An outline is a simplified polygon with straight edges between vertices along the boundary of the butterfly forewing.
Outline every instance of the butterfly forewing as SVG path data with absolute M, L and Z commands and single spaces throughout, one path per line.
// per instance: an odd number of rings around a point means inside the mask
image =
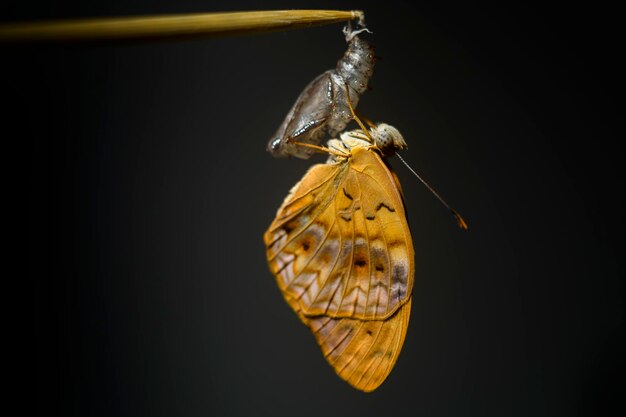
M 280 288 L 290 299 L 293 308 L 309 316 L 325 314 L 335 317 L 348 317 L 362 319 L 381 319 L 390 316 L 409 296 L 412 285 L 413 268 L 412 244 L 401 197 L 393 177 L 380 158 L 374 152 L 356 149 L 349 163 L 314 166 L 286 199 L 265 236 L 271 270 L 276 275 Z
M 386 378 L 397 358 L 407 328 L 414 269 L 413 247 L 399 187 L 392 173 L 377 153 L 364 147 L 354 147 L 349 159 L 336 163 L 313 166 L 290 192 L 265 235 L 268 261 L 286 300 L 313 332 L 326 358 L 340 376 L 357 388 L 368 391 L 374 389 Z

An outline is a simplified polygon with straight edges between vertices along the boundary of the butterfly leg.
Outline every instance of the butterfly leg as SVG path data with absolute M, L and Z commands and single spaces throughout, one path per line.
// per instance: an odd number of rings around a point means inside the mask
M 306 143 L 294 141 L 290 142 L 295 145 L 309 148 L 317 150 L 321 152 L 330 154 L 344 158 L 346 158 L 350 156 L 350 155 L 351 154 L 338 151 L 338 150 L 325 147 Z
M 353 118 L 357 123 L 360 127 L 366 136 L 368 140 L 372 143 L 374 143 L 374 141 L 370 134 L 368 129 L 366 128 L 361 120 L 357 115 L 352 105 L 349 92 L 349 88 L 347 83 L 345 83 L 346 95 L 346 101 L 347 103 Z M 368 124 L 372 123 L 367 120 Z

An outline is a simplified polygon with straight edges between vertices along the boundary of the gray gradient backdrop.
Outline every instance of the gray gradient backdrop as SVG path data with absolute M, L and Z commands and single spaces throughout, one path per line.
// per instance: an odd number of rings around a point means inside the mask
M 114 416 L 502 416 L 588 415 L 623 403 L 624 338 L 623 185 L 617 178 L 621 156 L 614 141 L 623 140 L 611 124 L 624 113 L 615 86 L 617 44 L 611 11 L 536 6 L 433 5 L 396 2 L 147 2 L 2 2 L 1 20 L 205 11 L 297 8 L 364 8 L 381 61 L 359 108 L 366 116 L 398 126 L 411 147 L 403 155 L 469 220 L 470 232 L 461 232 L 435 198 L 396 161 L 391 161 L 403 184 L 416 250 L 416 271 L 412 317 L 404 349 L 390 378 L 373 394 L 358 393 L 334 375 L 311 336 L 284 301 L 266 265 L 262 235 L 287 192 L 314 161 L 273 160 L 263 148 L 306 83 L 336 62 L 345 49 L 339 26 L 235 38 L 181 42 L 59 46 L 3 46 L 0 85 L 7 108 L 1 116 L 10 158 L 21 164 L 17 199 L 29 202 L 29 280 L 16 314 L 25 319 L 15 340 L 18 349 L 27 353 L 23 363 L 29 406 L 41 415 Z

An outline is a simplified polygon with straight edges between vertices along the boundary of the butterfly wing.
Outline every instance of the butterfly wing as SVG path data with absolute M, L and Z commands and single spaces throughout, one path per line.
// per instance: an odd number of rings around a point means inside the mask
M 414 252 L 399 187 L 392 173 L 381 158 L 374 152 L 362 147 L 357 147 L 351 150 L 351 157 L 340 163 L 313 166 L 288 195 L 265 235 L 269 265 L 286 300 L 313 332 L 327 359 L 339 375 L 357 388 L 368 391 L 375 389 L 386 378 L 398 356 L 407 329 L 414 269 Z
M 411 306 L 411 297 L 408 301 L 399 308 L 394 315 L 386 319 L 378 320 L 334 319 L 327 316 L 319 316 L 311 318 L 301 317 L 302 321 L 309 326 L 327 360 L 339 376 L 355 388 L 367 392 L 371 392 L 383 383 L 395 365 L 403 344 L 408 326 Z

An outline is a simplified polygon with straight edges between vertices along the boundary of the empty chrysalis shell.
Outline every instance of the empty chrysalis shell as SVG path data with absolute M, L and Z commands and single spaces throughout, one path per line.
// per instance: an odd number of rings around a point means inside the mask
M 333 137 L 343 131 L 352 118 L 348 103 L 347 93 L 352 106 L 356 108 L 360 97 L 367 88 L 369 80 L 373 73 L 376 58 L 372 46 L 357 35 L 366 29 L 353 30 L 346 28 L 344 32 L 348 43 L 348 49 L 337 63 L 336 68 L 327 71 L 317 77 L 305 87 L 268 145 L 268 151 L 275 157 L 285 157 L 292 156 L 304 159 L 308 159 L 315 151 L 310 148 L 299 146 L 293 142 L 317 145 L 321 144 L 326 135 Z

